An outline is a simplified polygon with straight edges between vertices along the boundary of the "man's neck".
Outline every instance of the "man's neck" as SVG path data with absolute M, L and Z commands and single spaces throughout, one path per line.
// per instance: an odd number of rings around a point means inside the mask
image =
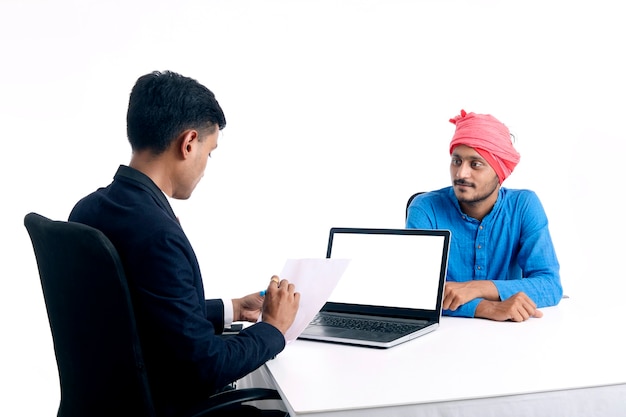
M 495 191 L 485 199 L 480 201 L 470 203 L 464 202 L 459 202 L 462 212 L 471 217 L 479 221 L 481 221 L 491 212 L 497 201 L 499 194 L 500 187 L 497 187 Z
M 462 212 L 471 217 L 481 222 L 485 216 L 488 215 L 493 208 L 494 204 L 489 205 L 484 202 L 479 203 L 460 203 L 461 208 Z
M 147 176 L 167 195 L 171 197 L 173 192 L 172 185 L 170 179 L 169 171 L 165 162 L 161 160 L 164 155 L 155 156 L 148 152 L 140 152 L 136 153 L 133 153 L 129 166 L 141 172 Z

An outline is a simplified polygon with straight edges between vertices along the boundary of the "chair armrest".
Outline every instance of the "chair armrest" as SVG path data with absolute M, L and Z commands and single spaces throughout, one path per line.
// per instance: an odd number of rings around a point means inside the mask
M 201 412 L 194 414 L 193 417 L 208 417 L 231 406 L 238 405 L 249 401 L 262 400 L 277 400 L 281 399 L 280 395 L 275 389 L 265 388 L 245 388 L 243 389 L 239 389 L 224 391 L 211 396 Z

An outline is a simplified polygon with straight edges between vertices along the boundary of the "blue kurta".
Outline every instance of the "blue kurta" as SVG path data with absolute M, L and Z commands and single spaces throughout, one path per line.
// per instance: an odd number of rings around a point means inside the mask
M 495 205 L 489 214 L 479 221 L 463 213 L 452 186 L 418 195 L 409 206 L 406 228 L 447 229 L 452 233 L 447 277 L 448 281 L 463 282 L 473 280 L 493 280 L 502 301 L 521 291 L 525 293 L 541 308 L 558 304 L 563 294 L 559 272 L 559 265 L 548 227 L 548 220 L 539 198 L 533 191 L 501 188 Z M 454 311 L 444 310 L 443 315 L 474 317 L 476 307 L 482 299 L 478 298 L 471 301 Z

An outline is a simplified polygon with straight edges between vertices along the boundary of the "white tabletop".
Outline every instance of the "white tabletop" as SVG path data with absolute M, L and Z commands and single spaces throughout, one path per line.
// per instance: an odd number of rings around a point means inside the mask
M 559 409 L 577 399 L 589 407 L 604 405 L 626 411 L 626 362 L 623 355 L 626 345 L 616 316 L 610 321 L 595 309 L 588 309 L 570 299 L 565 299 L 558 306 L 542 309 L 544 317 L 519 323 L 444 317 L 440 327 L 436 331 L 390 349 L 382 350 L 299 340 L 288 345 L 284 351 L 259 370 L 279 390 L 292 415 L 361 415 L 368 409 L 367 415 L 391 415 L 390 407 L 397 411 L 395 415 L 410 415 L 410 410 L 442 410 L 441 403 L 463 405 L 473 404 L 479 414 L 487 409 L 479 405 L 489 399 L 492 406 L 500 400 L 501 406 L 510 408 L 511 395 L 530 407 L 538 407 L 530 399 L 540 399 L 545 409 L 549 409 L 546 398 Z M 575 393 L 563 398 L 563 392 Z M 598 395 L 598 387 L 604 387 L 602 393 Z

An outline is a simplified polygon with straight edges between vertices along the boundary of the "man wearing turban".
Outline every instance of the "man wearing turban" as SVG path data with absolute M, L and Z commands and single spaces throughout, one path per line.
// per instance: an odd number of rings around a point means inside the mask
M 524 321 L 532 317 L 542 317 L 540 308 L 558 304 L 563 295 L 559 272 L 559 265 L 549 232 L 547 216 L 537 195 L 529 190 L 506 189 L 502 184 L 519 162 L 520 156 L 513 146 L 509 129 L 494 117 L 487 114 L 466 113 L 463 109 L 460 114 L 449 121 L 457 126 L 449 147 L 451 158 L 450 171 L 452 186 L 418 195 L 409 205 L 406 223 L 406 228 L 435 229 L 447 229 L 452 232 L 447 279 L 443 303 L 443 315 L 485 318 L 500 321 Z

